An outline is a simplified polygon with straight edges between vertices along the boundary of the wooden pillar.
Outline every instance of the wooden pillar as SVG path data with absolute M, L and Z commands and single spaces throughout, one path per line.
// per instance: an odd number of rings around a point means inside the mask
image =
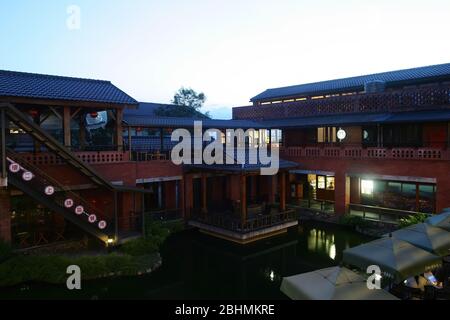
M 350 199 L 350 178 L 344 173 L 336 172 L 335 177 L 335 213 L 339 215 L 343 215 L 348 213 L 349 209 Z
M 79 144 L 80 150 L 85 150 L 86 144 L 86 125 L 85 116 L 86 116 L 84 112 L 80 112 L 79 115 Z
M 240 189 L 241 193 L 240 197 L 241 205 L 241 220 L 242 226 L 244 226 L 246 221 L 247 221 L 247 193 L 246 178 L 245 174 L 241 174 L 240 179 Z
M 161 154 L 163 152 L 164 144 L 164 129 L 162 128 L 160 128 L 160 150 Z
M 183 188 L 183 208 L 185 220 L 187 220 L 190 218 L 193 205 L 193 180 L 191 175 L 189 174 L 184 174 L 183 177 L 183 184 L 182 182 Z
M 123 128 L 122 124 L 123 120 L 123 109 L 116 109 L 116 115 L 115 134 L 115 144 L 117 147 L 117 151 L 123 151 Z
M 0 142 L 1 146 L 1 166 L 2 170 L 0 180 L 0 189 L 1 187 L 5 187 L 8 185 L 7 180 L 7 173 L 6 146 L 6 113 L 4 109 L 1 109 L 0 130 L 1 138 Z
M 41 113 L 39 110 L 36 115 L 33 116 L 33 122 L 38 126 L 42 125 L 41 124 Z M 39 153 L 41 150 L 41 146 L 40 142 L 36 139 L 34 139 L 34 151 L 35 153 Z
M 280 208 L 279 206 L 280 211 L 285 211 L 286 209 L 286 173 L 284 172 L 280 172 L 279 175 L 279 194 L 280 200 L 279 198 L 280 204 Z
M 64 106 L 63 109 L 63 123 L 64 141 L 64 145 L 69 148 L 71 147 L 71 107 L 69 106 Z
M 10 196 L 9 191 L 5 188 L 0 188 L 0 240 L 1 240 L 7 243 L 11 243 L 11 207 Z
M 207 178 L 206 174 L 202 174 L 201 179 L 201 183 L 202 201 L 202 214 L 207 215 Z

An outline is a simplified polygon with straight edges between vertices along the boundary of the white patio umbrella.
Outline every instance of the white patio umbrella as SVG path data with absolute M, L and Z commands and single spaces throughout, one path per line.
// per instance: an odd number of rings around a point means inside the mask
M 425 222 L 430 225 L 433 226 L 438 227 L 445 230 L 450 232 L 450 209 L 445 209 L 441 214 L 432 216 L 428 218 Z
M 343 254 L 343 259 L 344 263 L 357 267 L 364 271 L 370 266 L 375 265 L 379 266 L 384 276 L 399 282 L 411 277 L 425 272 L 425 271 L 434 269 L 442 264 L 441 258 L 427 251 L 417 247 L 405 241 L 391 237 L 387 237 L 376 240 L 345 250 Z
M 383 290 L 370 290 L 367 285 L 366 279 L 360 275 L 344 267 L 331 267 L 324 269 L 318 270 L 311 272 L 283 278 L 280 290 L 290 298 L 294 300 L 398 300 L 396 297 Z
M 441 228 L 435 227 L 426 223 L 420 223 L 396 231 L 391 234 L 393 238 L 399 239 L 405 241 L 434 254 L 441 256 L 446 256 L 450 254 L 450 232 L 447 231 Z

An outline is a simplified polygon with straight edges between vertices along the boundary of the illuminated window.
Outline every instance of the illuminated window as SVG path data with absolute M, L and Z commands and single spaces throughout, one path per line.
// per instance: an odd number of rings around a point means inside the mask
M 327 176 L 326 179 L 326 189 L 329 190 L 335 190 L 335 178 L 330 176 Z
M 325 189 L 326 183 L 326 177 L 324 176 L 317 176 L 317 188 L 319 189 L 323 189 L 321 190 Z
M 372 180 L 361 180 L 361 194 L 365 195 L 372 196 L 374 191 L 374 181 Z
M 317 142 L 320 143 L 332 143 L 336 142 L 337 138 L 337 131 L 336 127 L 320 127 L 318 128 L 317 129 Z

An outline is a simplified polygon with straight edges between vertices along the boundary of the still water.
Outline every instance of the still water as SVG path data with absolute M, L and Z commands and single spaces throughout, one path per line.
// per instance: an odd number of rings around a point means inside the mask
M 82 283 L 82 291 L 70 292 L 62 286 L 31 284 L 5 290 L 0 289 L 0 298 L 25 299 L 287 299 L 279 290 L 283 277 L 339 264 L 344 249 L 372 240 L 345 228 L 318 223 L 307 222 L 302 224 L 285 235 L 245 246 L 240 246 L 206 236 L 195 230 L 188 230 L 171 236 L 161 250 L 163 261 L 162 267 L 151 274 L 139 277 L 98 280 Z

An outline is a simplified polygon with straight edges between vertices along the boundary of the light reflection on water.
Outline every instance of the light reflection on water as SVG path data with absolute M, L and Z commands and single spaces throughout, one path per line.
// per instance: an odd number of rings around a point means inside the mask
M 331 259 L 335 261 L 337 254 L 336 249 L 335 238 L 335 234 L 331 234 L 326 232 L 326 231 L 314 228 L 309 231 L 308 240 L 308 250 L 312 252 L 326 252 Z M 348 240 L 345 244 L 345 247 L 348 248 Z

